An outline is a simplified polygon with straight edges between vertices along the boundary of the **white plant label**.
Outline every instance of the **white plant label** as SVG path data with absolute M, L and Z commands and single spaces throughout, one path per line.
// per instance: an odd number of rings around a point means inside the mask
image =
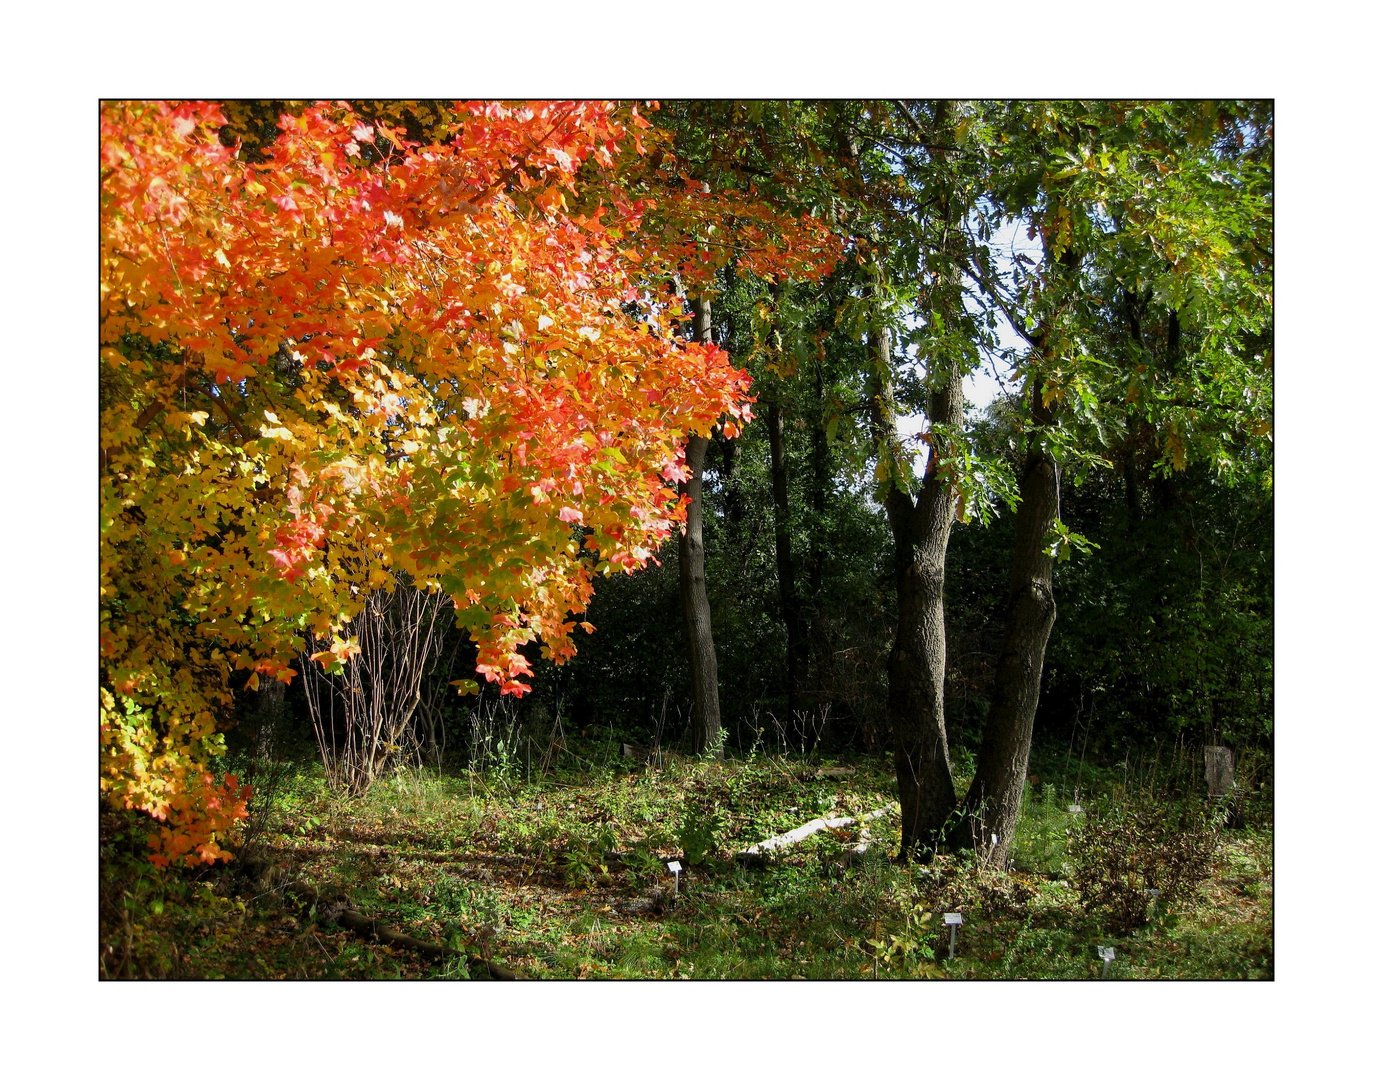
M 682 869 L 681 864 L 676 860 L 668 862 L 667 867 L 674 875 L 680 873 Z
M 1098 951 L 1099 957 L 1108 963 L 1115 959 L 1114 947 L 1098 946 Z
M 993 833 L 991 835 L 991 846 L 994 848 L 998 843 L 998 838 L 997 834 Z
M 943 917 L 945 925 L 952 926 L 962 925 L 964 919 L 960 913 L 945 913 Z
M 1073 804 L 1068 807 L 1069 813 L 1076 814 L 1081 813 L 1083 808 L 1077 804 Z

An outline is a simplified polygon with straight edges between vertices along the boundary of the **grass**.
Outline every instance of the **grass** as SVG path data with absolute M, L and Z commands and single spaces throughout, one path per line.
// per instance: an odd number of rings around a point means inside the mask
M 405 770 L 379 783 L 361 800 L 331 797 L 317 768 L 298 769 L 283 780 L 246 856 L 227 867 L 160 874 L 144 861 L 138 821 L 109 813 L 102 818 L 101 974 L 109 978 L 464 979 L 474 974 L 464 959 L 438 961 L 361 939 L 296 906 L 282 887 L 287 878 L 347 891 L 354 908 L 421 940 L 465 945 L 537 979 L 1083 979 L 1101 976 L 1097 945 L 1115 947 L 1111 979 L 1263 979 L 1272 977 L 1272 834 L 1266 825 L 1226 830 L 1200 886 L 1130 933 L 1109 933 L 1101 912 L 1085 910 L 1074 882 L 1071 830 L 1078 825 L 1059 784 L 1030 783 L 1010 874 L 983 871 L 968 858 L 942 854 L 925 866 L 894 862 L 900 822 L 895 812 L 870 822 L 869 853 L 846 867 L 839 859 L 854 830 L 825 832 L 785 850 L 761 867 L 742 866 L 731 853 L 823 814 L 860 815 L 895 802 L 892 775 L 880 760 L 856 760 L 854 776 L 817 779 L 814 761 L 754 755 L 735 759 L 673 762 L 658 771 L 607 760 L 534 776 Z M 1077 794 L 1091 813 L 1134 797 L 1105 773 L 1100 790 Z M 949 961 L 945 911 L 963 913 L 955 958 Z M 685 864 L 677 896 L 664 863 L 673 858 Z

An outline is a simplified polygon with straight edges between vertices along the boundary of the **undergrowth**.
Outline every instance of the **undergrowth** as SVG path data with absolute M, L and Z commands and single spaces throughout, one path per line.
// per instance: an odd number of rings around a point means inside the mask
M 400 770 L 351 802 L 330 795 L 317 767 L 299 767 L 278 779 L 246 856 L 222 868 L 160 873 L 145 862 L 139 822 L 112 813 L 102 816 L 100 974 L 106 978 L 471 978 L 478 974 L 464 957 L 438 961 L 359 938 L 292 900 L 288 882 L 345 891 L 354 909 L 427 942 L 452 944 L 537 978 L 842 979 L 1081 979 L 1102 977 L 1098 945 L 1115 948 L 1109 979 L 1272 978 L 1272 831 L 1252 814 L 1245 828 L 1218 828 L 1189 801 L 1109 786 L 1065 797 L 1062 786 L 1035 776 L 1028 786 L 1010 873 L 986 872 L 968 856 L 938 855 L 928 864 L 898 864 L 899 814 L 865 817 L 896 802 L 889 765 L 856 759 L 851 775 L 826 776 L 813 760 L 755 754 L 726 760 L 674 760 L 654 769 L 602 756 L 545 772 Z M 750 845 L 823 815 L 859 818 L 851 827 L 825 831 L 751 866 L 736 856 Z M 963 914 L 953 960 L 943 913 Z M 666 864 L 675 859 L 683 868 L 676 883 Z

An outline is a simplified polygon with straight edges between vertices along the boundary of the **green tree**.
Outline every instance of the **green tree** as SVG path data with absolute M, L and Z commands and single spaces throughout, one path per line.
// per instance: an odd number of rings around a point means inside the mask
M 1026 103 L 1007 106 L 997 118 L 999 183 L 989 192 L 997 213 L 1029 219 L 1046 252 L 1039 266 L 999 278 L 982 250 L 973 271 L 1029 347 L 1021 358 L 1019 501 L 1006 626 L 976 772 L 964 803 L 971 841 L 988 863 L 1004 866 L 1019 814 L 1044 658 L 1054 620 L 1053 559 L 1069 554 L 1075 539 L 1060 519 L 1059 494 L 1065 460 L 1106 466 L 1103 456 L 1125 431 L 1152 451 L 1151 469 L 1164 481 L 1197 461 L 1209 464 L 1230 481 L 1271 485 L 1271 123 L 1266 103 Z

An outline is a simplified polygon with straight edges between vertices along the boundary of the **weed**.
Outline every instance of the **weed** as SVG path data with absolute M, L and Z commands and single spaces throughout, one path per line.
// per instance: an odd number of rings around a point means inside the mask
M 1023 871 L 1056 879 L 1066 877 L 1070 871 L 1067 840 L 1078 816 L 1069 812 L 1055 785 L 1046 781 L 1036 793 L 1029 784 L 1022 802 L 1022 814 L 1016 829 L 1012 855 L 1016 867 Z
M 704 864 L 709 856 L 715 852 L 723 821 L 718 812 L 694 801 L 684 809 L 677 832 L 677 840 L 687 864 L 698 866 Z
M 646 842 L 637 842 L 623 855 L 621 860 L 633 884 L 638 887 L 654 883 L 663 877 L 664 866 L 661 860 Z
M 583 840 L 572 840 L 562 854 L 565 880 L 574 886 L 593 884 L 609 876 L 608 861 L 605 851 L 597 844 Z
M 446 960 L 442 968 L 434 974 L 435 979 L 454 981 L 466 981 L 472 978 L 467 956 L 461 955 Z

